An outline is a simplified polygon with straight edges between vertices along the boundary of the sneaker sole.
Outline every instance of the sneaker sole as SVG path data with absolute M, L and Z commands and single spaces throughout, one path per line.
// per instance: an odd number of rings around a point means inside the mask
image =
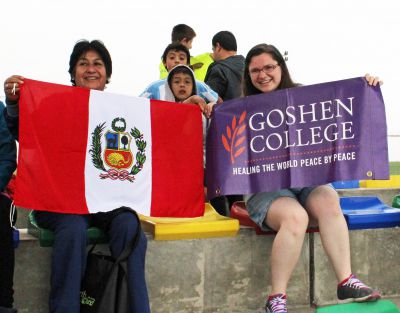
M 380 293 L 374 292 L 373 293 L 367 296 L 359 298 L 351 298 L 340 300 L 339 298 L 338 303 L 342 304 L 356 302 L 373 302 L 379 300 L 381 297 Z

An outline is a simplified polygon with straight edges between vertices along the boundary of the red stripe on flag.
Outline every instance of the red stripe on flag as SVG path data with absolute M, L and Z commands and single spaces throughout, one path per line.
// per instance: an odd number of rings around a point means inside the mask
M 72 87 L 35 81 L 26 79 L 21 91 L 20 104 L 20 124 L 19 136 L 20 144 L 18 172 L 17 176 L 15 202 L 19 206 L 38 210 L 62 212 L 88 213 L 85 197 L 84 172 L 87 140 L 88 118 L 88 106 L 90 90 L 77 87 Z
M 151 100 L 152 149 L 152 197 L 151 216 L 169 217 L 195 217 L 204 215 L 203 166 L 202 123 L 200 110 L 197 106 L 189 104 L 179 104 L 161 101 Z

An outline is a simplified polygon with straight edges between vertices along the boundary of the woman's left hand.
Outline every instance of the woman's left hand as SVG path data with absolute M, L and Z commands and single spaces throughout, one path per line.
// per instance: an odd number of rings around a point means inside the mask
M 376 76 L 372 76 L 368 74 L 367 75 L 366 73 L 365 78 L 370 86 L 377 86 L 378 84 L 381 85 L 383 84 L 383 81 L 378 79 L 380 78 Z
M 216 103 L 215 102 L 211 102 L 207 104 L 206 103 L 205 112 L 204 110 L 204 115 L 208 118 L 210 118 L 212 113 L 213 108 Z

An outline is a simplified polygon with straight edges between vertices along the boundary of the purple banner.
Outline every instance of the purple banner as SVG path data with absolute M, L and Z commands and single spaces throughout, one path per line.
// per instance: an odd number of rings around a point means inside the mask
M 227 101 L 216 107 L 207 137 L 207 186 L 210 199 L 219 195 L 246 194 L 264 191 L 272 191 L 292 187 L 301 187 L 319 185 L 335 181 L 362 179 L 389 179 L 389 169 L 385 109 L 380 87 L 369 87 L 364 77 L 288 89 Z

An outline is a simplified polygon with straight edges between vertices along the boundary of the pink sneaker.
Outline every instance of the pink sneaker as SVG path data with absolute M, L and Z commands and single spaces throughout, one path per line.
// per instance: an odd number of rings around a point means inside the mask
M 269 296 L 265 307 L 266 311 L 266 313 L 287 313 L 287 311 L 286 302 L 287 302 L 285 294 L 277 294 Z

